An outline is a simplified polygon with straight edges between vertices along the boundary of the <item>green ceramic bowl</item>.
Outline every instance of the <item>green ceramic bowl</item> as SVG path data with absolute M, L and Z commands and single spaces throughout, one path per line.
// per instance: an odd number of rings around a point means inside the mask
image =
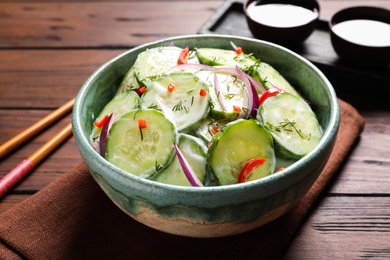
M 73 131 L 79 150 L 93 177 L 110 199 L 123 211 L 136 220 L 155 229 L 172 234 L 194 237 L 218 237 L 236 234 L 257 228 L 281 216 L 294 206 L 297 202 L 309 189 L 320 174 L 332 151 L 339 124 L 339 109 L 334 89 L 321 71 L 308 61 L 285 48 L 264 41 L 238 37 L 219 35 L 193 35 L 169 38 L 136 47 L 118 56 L 104 64 L 90 76 L 77 95 L 73 112 Z M 207 187 L 203 188 L 174 186 L 155 182 L 132 175 L 114 166 L 100 156 L 91 146 L 89 140 L 94 119 L 108 101 L 112 98 L 125 74 L 134 62 L 138 54 L 148 48 L 169 45 L 172 41 L 176 46 L 187 47 L 213 47 L 231 49 L 230 41 L 243 48 L 246 53 L 252 53 L 277 69 L 310 101 L 324 130 L 324 135 L 318 146 L 305 157 L 279 173 L 248 183 L 216 187 Z

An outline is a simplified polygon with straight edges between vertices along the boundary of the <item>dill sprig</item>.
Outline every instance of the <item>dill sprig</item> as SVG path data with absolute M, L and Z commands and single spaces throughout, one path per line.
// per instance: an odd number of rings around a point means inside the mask
M 271 124 L 268 122 L 266 124 L 268 128 L 272 131 L 282 132 L 282 130 L 287 132 L 291 132 L 295 131 L 302 139 L 305 139 L 310 140 L 311 136 L 311 132 L 307 135 L 304 134 L 301 129 L 296 126 L 296 121 L 294 120 L 290 120 L 286 118 L 285 117 L 284 121 L 280 122 L 278 126 L 275 126 Z
M 181 100 L 174 106 L 173 105 L 172 111 L 180 111 L 185 110 L 187 114 L 189 112 L 189 108 L 185 106 Z

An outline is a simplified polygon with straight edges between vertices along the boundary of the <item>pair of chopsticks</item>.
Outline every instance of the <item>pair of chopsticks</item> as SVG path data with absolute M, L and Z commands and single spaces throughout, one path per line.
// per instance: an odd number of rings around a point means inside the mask
M 0 199 L 4 195 L 30 172 L 56 148 L 72 135 L 72 127 L 70 122 L 69 124 L 33 153 L 21 162 L 12 170 L 3 177 L 0 181 Z M 53 123 L 57 121 L 72 110 L 75 99 L 73 99 L 64 104 L 40 120 L 17 135 L 0 146 L 0 160 L 25 142 L 45 129 Z

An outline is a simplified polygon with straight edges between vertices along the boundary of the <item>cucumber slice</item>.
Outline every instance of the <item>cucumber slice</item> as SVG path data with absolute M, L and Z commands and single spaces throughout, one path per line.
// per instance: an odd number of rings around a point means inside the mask
M 125 75 L 117 91 L 117 95 L 126 91 L 138 89 L 140 86 L 135 75 L 134 68 L 135 67 L 131 67 L 127 73 Z
M 126 91 L 115 96 L 102 110 L 99 115 L 94 121 L 98 121 L 102 120 L 104 116 L 108 115 L 113 114 L 112 122 L 118 119 L 123 115 L 128 112 L 138 107 L 140 103 L 140 98 L 136 92 L 132 91 Z M 91 137 L 91 142 L 94 148 L 98 150 L 99 145 L 97 143 L 99 139 L 102 128 L 99 128 L 94 125 L 92 130 Z
M 173 143 L 176 143 L 178 134 L 172 122 L 166 118 L 164 114 L 157 110 L 153 109 L 143 109 L 141 110 L 134 110 L 124 115 L 113 124 L 106 140 L 106 159 L 116 166 L 130 173 L 144 178 L 148 178 L 162 170 L 171 162 L 175 154 Z M 138 119 L 142 119 L 146 121 L 146 128 L 139 128 Z
M 245 72 L 251 69 L 251 67 L 259 63 L 259 60 L 250 54 L 238 54 L 233 50 L 228 50 L 216 48 L 196 48 L 196 54 L 199 60 L 202 64 L 206 64 L 212 66 L 221 66 L 234 67 L 239 66 L 241 70 Z
M 158 104 L 157 100 L 159 97 L 167 107 L 172 110 L 174 119 L 179 132 L 188 132 L 199 124 L 203 119 L 207 117 L 210 108 L 209 105 L 209 101 L 208 86 L 196 76 L 192 73 L 182 72 L 174 72 L 161 77 L 152 83 L 147 89 L 142 98 L 141 102 L 143 107 L 152 107 Z M 206 90 L 206 95 L 204 96 L 200 95 L 201 89 Z M 168 85 L 174 84 L 173 90 L 169 91 Z
M 167 72 L 171 68 L 177 65 L 178 58 L 182 50 L 182 48 L 171 46 L 165 47 L 157 47 L 149 49 L 139 54 L 134 64 L 134 72 L 140 84 L 140 85 L 147 86 L 153 81 Z M 199 63 L 199 61 L 195 55 L 189 55 L 188 63 Z
M 230 122 L 226 120 L 217 120 L 210 118 L 205 118 L 201 123 L 197 129 L 195 129 L 195 135 L 198 136 L 201 140 L 207 144 L 211 142 L 212 138 L 227 124 Z
M 205 178 L 206 174 L 206 159 L 207 149 L 200 139 L 186 134 L 180 134 L 178 146 L 188 162 L 200 181 L 204 183 Z M 183 171 L 179 161 L 176 155 L 171 164 L 163 171 L 158 174 L 153 180 L 164 183 L 183 186 L 192 186 L 185 175 Z
M 304 156 L 312 150 L 319 142 L 322 136 L 322 131 L 315 114 L 307 103 L 301 98 L 286 92 L 284 92 L 272 97 L 268 98 L 259 109 L 259 117 L 263 124 L 269 131 L 273 137 L 275 142 L 275 147 L 277 156 L 284 158 L 298 159 Z
M 239 117 L 240 113 L 235 112 L 233 105 L 242 108 L 244 105 L 244 94 L 245 84 L 241 80 L 236 77 L 232 75 L 220 72 L 204 71 L 198 71 L 196 74 L 199 78 L 207 82 L 210 88 L 210 95 L 212 103 L 210 113 L 210 117 L 217 119 L 226 119 L 230 121 L 236 120 Z M 219 85 L 219 89 L 218 94 L 215 88 L 214 79 L 215 75 L 217 76 Z M 223 107 L 221 104 L 222 101 Z
M 250 72 L 251 76 L 261 83 L 265 88 L 269 89 L 275 86 L 285 91 L 295 95 L 300 96 L 300 95 L 294 87 L 275 69 L 270 65 L 264 62 L 261 62 L 256 66 L 252 68 L 254 69 Z
M 246 181 L 250 181 L 270 175 L 274 172 L 276 159 L 275 158 L 273 141 L 271 136 L 266 129 L 253 119 L 247 120 L 240 119 L 226 125 L 223 131 L 214 136 L 211 146 L 209 147 L 207 160 L 211 168 L 221 185 L 234 184 L 238 182 L 238 177 L 240 172 L 248 160 L 256 158 L 266 158 L 266 162 L 261 166 L 257 167 L 252 173 Z

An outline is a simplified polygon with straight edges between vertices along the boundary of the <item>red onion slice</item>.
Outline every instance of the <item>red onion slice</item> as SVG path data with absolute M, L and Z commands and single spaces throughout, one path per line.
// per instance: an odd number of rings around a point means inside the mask
M 235 42 L 230 41 L 230 43 L 233 49 L 236 51 L 238 47 L 233 43 Z
M 247 118 L 251 117 L 255 117 L 257 112 L 256 110 L 258 107 L 258 95 L 256 90 L 250 82 L 246 74 L 237 66 L 236 65 L 236 70 L 240 78 L 243 82 L 245 86 L 244 93 L 244 107 L 248 110 L 241 113 L 241 117 Z
M 251 92 L 252 98 L 252 107 L 250 112 L 250 116 L 254 118 L 257 114 L 257 110 L 259 107 L 259 96 L 254 84 L 253 85 L 250 79 L 251 78 L 248 78 L 251 83 L 250 84 L 250 89 L 252 93 Z M 253 79 L 253 80 L 257 82 L 257 81 Z
M 195 187 L 202 187 L 204 186 L 200 181 L 196 175 L 188 162 L 185 158 L 176 144 L 174 144 L 174 147 L 176 151 L 177 157 L 183 170 L 183 171 L 191 185 Z
M 246 74 L 248 79 L 249 79 L 250 82 L 253 86 L 258 92 L 263 93 L 267 90 L 264 86 L 252 77 L 250 75 Z
M 113 112 L 108 118 L 102 128 L 100 135 L 99 143 L 99 147 L 100 155 L 104 158 L 105 158 L 106 148 L 106 139 L 107 137 L 112 124 L 111 123 L 113 116 Z
M 236 76 L 240 78 L 243 76 L 241 75 L 240 77 L 240 75 L 237 70 L 237 69 L 226 67 L 219 67 L 214 69 L 217 72 L 226 73 L 231 75 Z M 249 75 L 243 72 L 246 77 L 255 88 L 261 93 L 265 92 L 267 90 L 264 86 Z M 240 70 L 242 71 L 241 68 Z
M 176 123 L 175 118 L 173 112 L 163 101 L 158 95 L 156 98 L 156 100 L 157 106 L 160 107 L 163 113 L 167 119 L 171 121 L 174 125 L 175 127 L 176 125 Z
M 227 110 L 223 100 L 222 94 L 221 94 L 219 81 L 216 73 L 214 73 L 214 87 L 215 93 L 219 102 L 219 103 L 221 106 L 224 112 L 228 111 Z

